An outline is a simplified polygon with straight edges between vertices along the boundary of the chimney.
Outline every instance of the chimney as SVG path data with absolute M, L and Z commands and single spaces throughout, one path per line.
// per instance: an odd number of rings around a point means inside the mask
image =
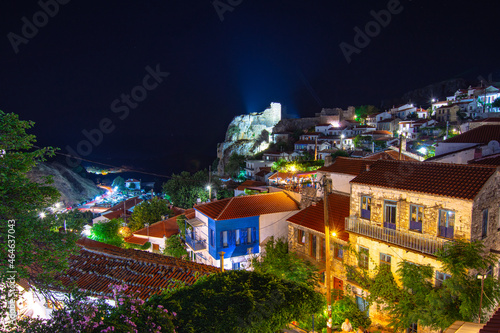
M 368 164 L 365 165 L 366 171 L 370 171 L 370 165 Z

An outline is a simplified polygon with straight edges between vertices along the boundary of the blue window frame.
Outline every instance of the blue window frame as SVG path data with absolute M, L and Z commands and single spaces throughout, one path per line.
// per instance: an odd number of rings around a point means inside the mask
M 367 317 L 369 316 L 369 305 L 367 301 L 361 297 L 360 296 L 356 296 L 356 303 L 360 311 L 364 312 Z
M 232 263 L 232 270 L 240 270 L 241 264 L 240 266 L 240 262 L 236 262 L 238 263 Z
M 210 229 L 210 245 L 211 247 L 215 247 L 215 231 L 212 229 Z
M 361 217 L 365 219 L 370 219 L 371 217 L 371 197 L 369 196 L 362 196 L 361 199 Z
M 422 232 L 423 216 L 424 211 L 424 207 L 423 206 L 413 205 L 414 204 L 410 205 L 410 230 L 412 230 Z
M 436 271 L 436 277 L 435 286 L 438 287 L 442 286 L 443 282 L 447 279 L 451 277 L 451 275 L 447 274 L 442 272 Z
M 452 239 L 454 236 L 454 234 L 455 212 L 454 212 L 450 210 L 440 209 L 439 212 L 439 236 Z
M 221 234 L 221 244 L 223 248 L 227 248 L 229 246 L 228 235 L 228 231 L 222 231 Z
M 386 200 L 384 203 L 384 227 L 387 228 L 392 229 L 396 229 L 397 206 L 397 201 L 392 201 Z

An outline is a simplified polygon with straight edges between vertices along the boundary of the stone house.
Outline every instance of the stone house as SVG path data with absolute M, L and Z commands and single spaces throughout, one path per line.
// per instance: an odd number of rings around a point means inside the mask
M 445 243 L 460 238 L 471 241 L 482 240 L 489 251 L 500 254 L 500 214 L 500 176 L 498 167 L 383 160 L 378 160 L 369 167 L 369 171 L 362 173 L 351 181 L 350 214 L 346 221 L 345 229 L 349 234 L 350 245 L 364 255 L 365 260 L 357 262 L 358 266 L 364 265 L 371 271 L 378 265 L 388 265 L 394 274 L 400 261 L 406 260 L 419 265 L 429 264 L 435 268 L 435 283 L 439 284 L 448 276 L 436 260 L 436 252 L 443 247 Z M 372 320 L 385 323 L 384 317 L 377 309 L 377 305 L 372 305 L 369 310 Z M 350 289 L 358 297 L 366 297 L 366 292 L 353 281 L 349 281 Z M 498 267 L 494 267 L 495 274 L 499 274 Z
M 322 199 L 319 203 L 315 203 L 287 219 L 288 225 L 288 242 L 290 251 L 297 253 L 302 258 L 311 261 L 318 269 L 321 277 L 320 282 L 320 288 L 322 292 L 326 292 L 325 279 L 325 235 L 324 212 L 324 203 Z M 344 229 L 344 220 L 349 214 L 349 209 L 350 199 L 348 194 L 339 192 L 335 192 L 328 195 L 328 205 L 330 230 L 335 232 L 336 236 L 330 238 L 331 242 L 331 270 L 333 277 L 331 281 L 333 285 L 331 287 L 342 293 L 346 279 L 345 271 L 343 265 L 343 249 L 348 246 L 349 236 Z

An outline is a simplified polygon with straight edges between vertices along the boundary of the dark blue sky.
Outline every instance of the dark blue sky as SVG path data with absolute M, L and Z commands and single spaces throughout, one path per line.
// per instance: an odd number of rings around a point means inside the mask
M 86 139 L 82 131 L 92 132 L 104 120 L 105 135 L 93 137 L 98 144 L 92 144 L 86 158 L 115 165 L 123 165 L 164 174 L 207 167 L 216 156 L 216 143 L 223 141 L 228 124 L 235 115 L 263 110 L 273 101 L 281 102 L 290 114 L 303 117 L 311 116 L 322 107 L 345 107 L 349 105 L 378 104 L 384 99 L 398 97 L 407 91 L 446 79 L 462 77 L 473 80 L 480 76 L 487 78 L 490 72 L 498 82 L 498 3 L 491 1 L 463 1 L 445 2 L 408 0 L 394 1 L 281 1 L 219 0 L 223 4 L 236 4 L 220 18 L 211 1 L 103 1 L 60 0 L 57 14 L 53 5 L 48 7 L 53 17 L 39 13 L 42 9 L 38 1 L 2 1 L 0 15 L 0 78 L 0 108 L 36 122 L 35 132 L 40 145 L 56 146 L 67 152 L 67 146 L 76 151 L 85 152 L 81 142 Z M 391 15 L 390 23 L 376 31 L 368 44 L 352 55 L 348 64 L 339 45 L 343 42 L 354 46 L 355 26 L 363 30 L 366 24 L 374 20 L 371 11 L 379 11 L 395 5 L 398 13 Z M 170 73 L 156 80 L 146 78 L 147 91 L 143 81 L 149 73 L 146 67 Z M 25 29 L 23 37 L 24 16 L 30 24 L 36 19 L 39 25 L 37 33 Z M 142 100 L 128 105 L 121 98 L 133 92 Z M 119 106 L 128 108 L 128 114 L 113 111 Z M 55 0 L 41 1 L 55 4 Z M 110 106 L 118 98 L 114 109 Z

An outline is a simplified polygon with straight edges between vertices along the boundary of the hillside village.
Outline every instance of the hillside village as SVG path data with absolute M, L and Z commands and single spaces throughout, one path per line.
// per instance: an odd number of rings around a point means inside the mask
M 500 108 L 493 102 L 500 97 L 500 89 L 490 86 L 460 89 L 443 101 L 433 101 L 428 110 L 409 103 L 380 112 L 358 116 L 354 107 L 323 109 L 310 118 L 281 119 L 281 105 L 274 103 L 265 112 L 236 117 L 229 126 L 225 142 L 218 146 L 219 165 L 212 175 L 218 174 L 225 186 L 234 186 L 234 196 L 218 200 L 212 196 L 188 208 L 171 207 L 173 214 L 129 234 L 124 241 L 137 249 L 126 249 L 84 238 L 79 241 L 80 252 L 71 258 L 70 269 L 59 277 L 63 286 L 73 281 L 82 289 L 103 297 L 112 297 L 106 286 L 117 281 L 125 283 L 145 299 L 172 287 L 175 280 L 191 285 L 201 276 L 227 270 L 251 270 L 252 258 L 258 257 L 269 240 L 280 238 L 287 240 L 290 250 L 316 266 L 322 276 L 319 288 L 324 294 L 328 288 L 353 296 L 359 308 L 375 323 L 386 326 L 388 322 L 379 305 L 366 303 L 368 291 L 357 281 L 348 267 L 354 265 L 369 271 L 382 264 L 395 274 L 401 261 L 408 261 L 417 265 L 430 264 L 434 270 L 433 285 L 441 285 L 449 276 L 436 259 L 436 252 L 453 240 L 482 241 L 487 252 L 500 254 Z M 136 196 L 103 210 L 93 219 L 93 224 L 106 223 L 116 218 L 127 219 L 144 199 Z M 21 284 L 26 292 L 19 304 L 21 311 L 48 317 L 54 305 L 37 298 L 34 290 Z M 237 183 L 226 174 L 224 168 L 233 153 L 247 156 L 243 169 L 245 180 Z M 183 238 L 188 260 L 161 255 L 169 238 L 184 233 Z M 326 254 L 325 225 L 332 231 L 330 253 Z M 500 264 L 485 273 L 500 279 Z M 125 186 L 140 189 L 140 181 L 128 179 Z M 360 253 L 357 259 L 347 253 L 348 246 Z M 331 270 L 327 278 L 327 265 Z

